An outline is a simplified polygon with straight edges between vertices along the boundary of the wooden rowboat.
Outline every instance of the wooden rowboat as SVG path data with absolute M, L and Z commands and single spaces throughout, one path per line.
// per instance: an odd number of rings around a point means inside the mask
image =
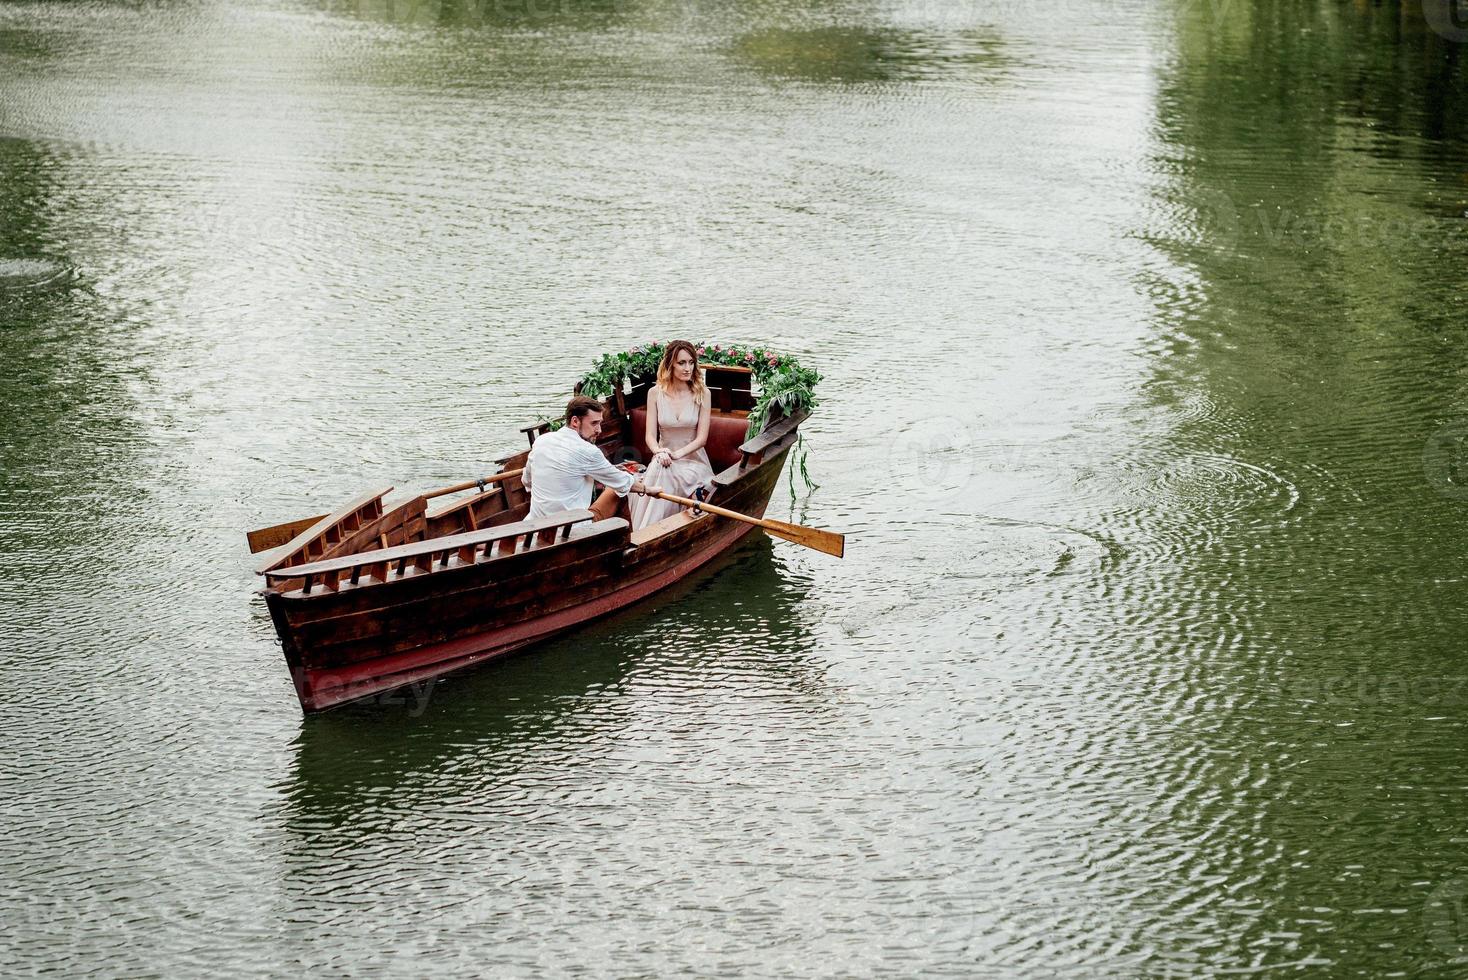
M 526 522 L 530 499 L 518 476 L 529 449 L 501 459 L 497 475 L 418 495 L 389 508 L 382 502 L 391 487 L 371 491 L 332 513 L 248 533 L 251 552 L 270 551 L 255 568 L 266 581 L 261 591 L 275 626 L 302 708 L 308 714 L 420 682 L 518 650 L 652 595 L 732 548 L 753 526 L 705 513 L 681 512 L 633 533 L 623 501 L 620 515 L 597 521 L 590 510 L 570 511 Z M 762 517 L 806 412 L 770 420 L 758 435 L 745 439 L 753 398 L 747 369 L 706 367 L 713 410 L 706 450 L 715 471 L 713 501 L 730 510 Z M 606 420 L 599 446 L 614 463 L 649 459 L 644 439 L 647 383 L 605 401 Z M 547 424 L 524 428 L 531 445 Z

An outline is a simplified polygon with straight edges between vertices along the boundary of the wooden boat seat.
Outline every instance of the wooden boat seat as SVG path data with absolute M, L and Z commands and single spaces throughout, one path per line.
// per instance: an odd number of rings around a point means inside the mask
M 686 509 L 630 533 L 630 543 L 635 547 L 644 545 L 663 535 L 688 525 L 701 518 L 696 518 Z
M 739 463 L 741 458 L 740 446 L 744 443 L 749 422 L 747 418 L 716 414 L 711 415 L 709 433 L 705 448 L 712 468 L 716 473 Z M 646 463 L 651 461 L 651 455 L 645 438 L 647 414 L 645 406 L 630 410 L 633 444 L 639 462 Z

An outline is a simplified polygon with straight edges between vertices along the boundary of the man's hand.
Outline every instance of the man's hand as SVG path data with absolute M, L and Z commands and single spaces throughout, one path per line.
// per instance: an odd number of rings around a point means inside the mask
M 647 489 L 641 480 L 634 482 L 630 490 L 640 495 L 644 495 L 647 493 Z

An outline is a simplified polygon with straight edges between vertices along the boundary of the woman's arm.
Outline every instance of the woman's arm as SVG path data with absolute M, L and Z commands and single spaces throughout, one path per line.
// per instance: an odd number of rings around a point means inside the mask
M 658 389 L 656 384 L 649 387 L 646 405 L 645 439 L 650 455 L 655 457 L 661 450 L 658 440 L 657 407 Z
M 695 438 L 676 452 L 671 454 L 674 459 L 681 459 L 699 451 L 706 443 L 710 427 L 711 407 L 707 402 L 700 405 L 698 426 Z

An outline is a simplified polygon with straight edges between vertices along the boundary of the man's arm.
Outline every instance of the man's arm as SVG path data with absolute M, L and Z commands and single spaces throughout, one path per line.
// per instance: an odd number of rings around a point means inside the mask
M 601 452 L 592 443 L 583 443 L 580 455 L 585 464 L 585 473 L 604 486 L 615 491 L 618 496 L 625 497 L 632 487 L 635 480 L 633 475 L 624 470 L 612 465 Z

